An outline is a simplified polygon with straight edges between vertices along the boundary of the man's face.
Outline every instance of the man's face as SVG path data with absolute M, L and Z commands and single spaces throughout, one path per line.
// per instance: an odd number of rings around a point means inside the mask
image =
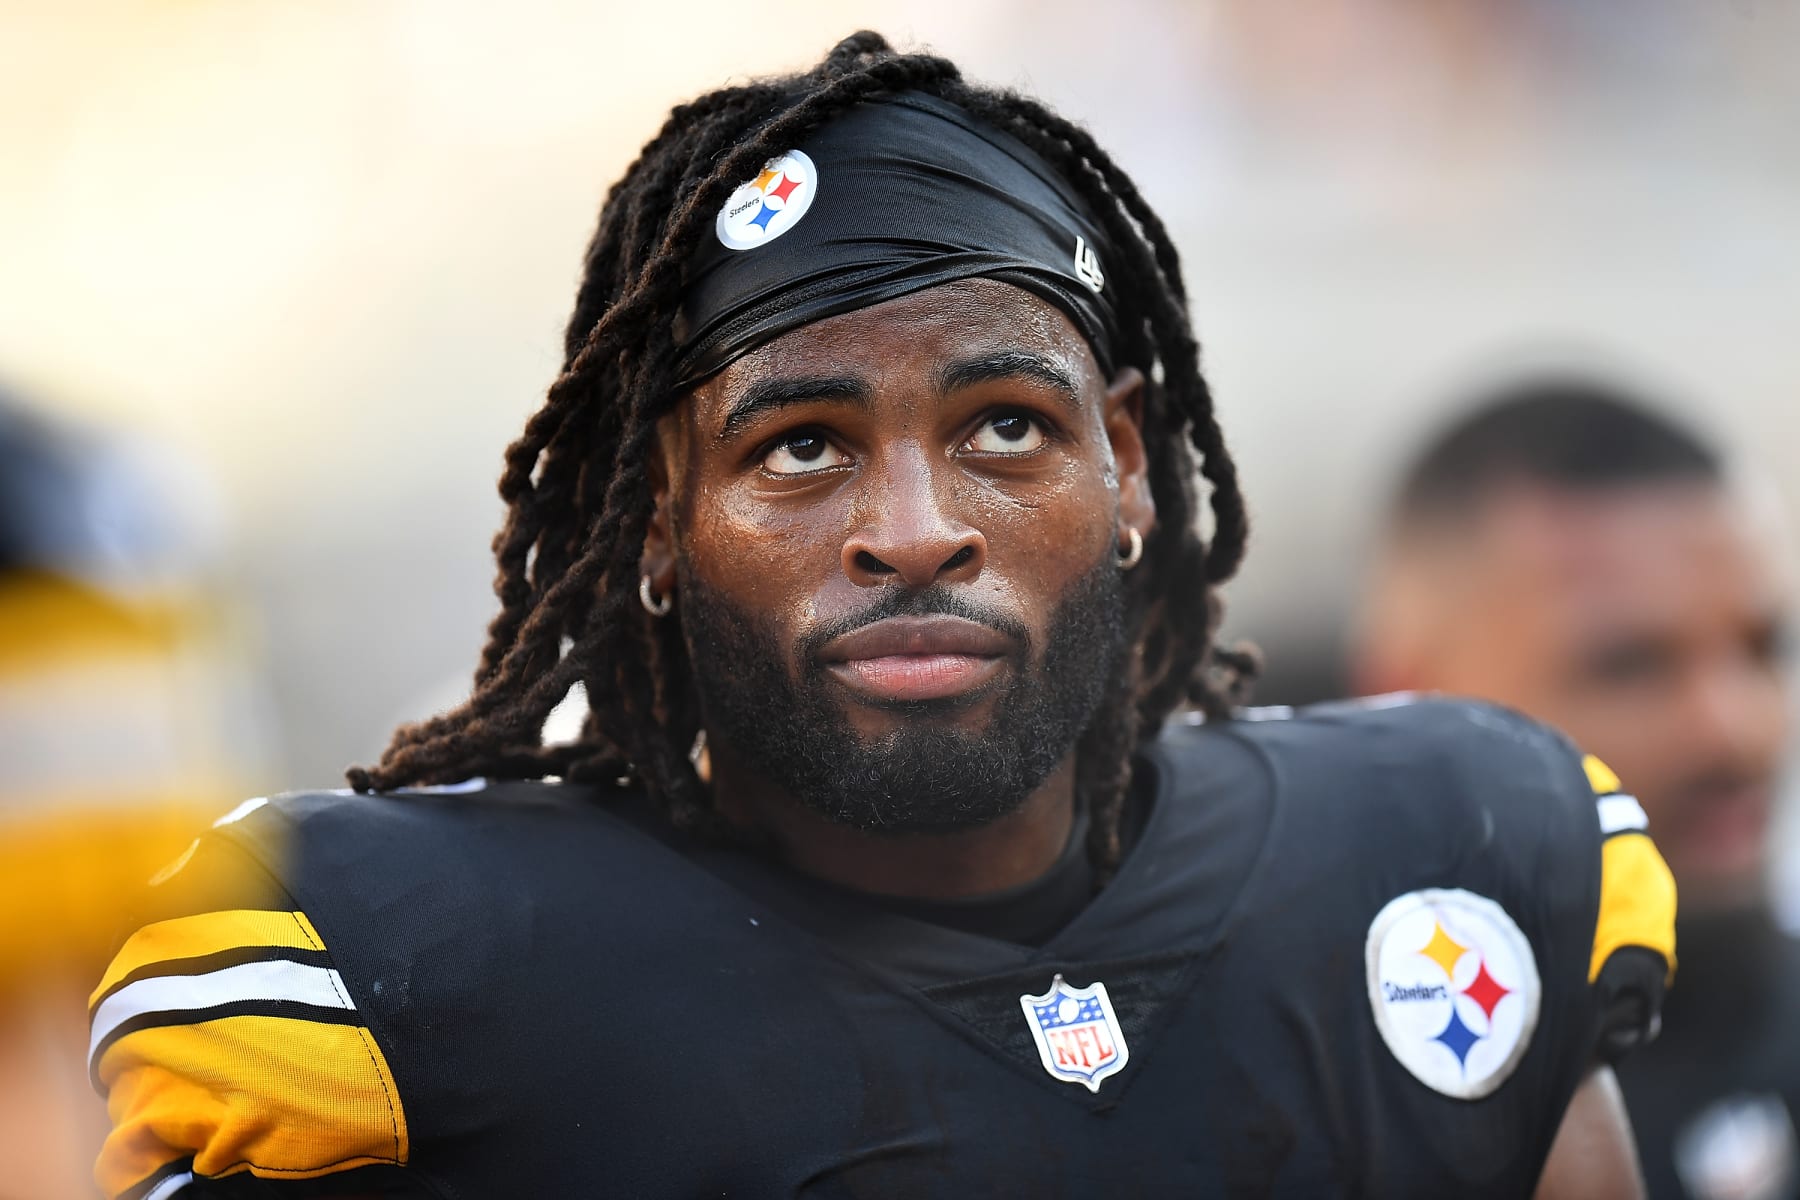
M 1775 782 L 1788 724 L 1788 689 L 1782 661 L 1784 583 L 1767 536 L 1728 490 L 1703 484 L 1672 484 L 1581 494 L 1521 486 L 1490 503 L 1462 554 L 1466 572 L 1450 600 L 1461 612 L 1440 645 L 1433 687 L 1495 698 L 1559 727 L 1614 768 L 1645 806 L 1653 834 L 1681 884 L 1684 906 L 1706 908 L 1749 903 L 1759 892 Z
M 716 764 L 734 762 L 835 820 L 890 832 L 943 830 L 981 823 L 1009 812 L 1065 760 L 1119 673 L 1123 643 L 1118 552 L 1122 520 L 1146 532 L 1151 522 L 1134 371 L 1109 388 L 1085 342 L 1056 308 L 1006 284 L 977 280 L 943 286 L 815 323 L 774 340 L 701 385 L 661 427 L 659 515 L 646 548 L 646 568 L 675 592 Z

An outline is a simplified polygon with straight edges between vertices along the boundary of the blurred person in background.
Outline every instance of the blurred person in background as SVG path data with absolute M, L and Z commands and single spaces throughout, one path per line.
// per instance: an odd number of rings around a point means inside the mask
M 218 607 L 198 585 L 197 554 L 205 539 L 173 462 L 126 438 L 72 427 L 0 395 L 0 1165 L 0 1195 L 30 1200 L 90 1194 L 90 1163 L 106 1130 L 106 1115 L 85 1083 L 85 1000 L 117 940 L 119 905 L 190 842 L 199 818 L 248 785 L 257 739 L 232 643 L 220 627 Z
M 1562 729 L 1609 764 L 1639 801 L 1680 887 L 1679 978 L 1667 1001 L 1661 1038 L 1619 1068 L 1652 1196 L 1701 1200 L 1769 1200 L 1800 1195 L 1793 1119 L 1800 1108 L 1800 945 L 1777 926 L 1769 900 L 1771 823 L 1789 728 L 1790 680 L 1785 659 L 1791 580 L 1778 520 L 1708 441 L 1617 384 L 1574 372 L 1545 372 L 1493 387 L 1467 414 L 1432 439 L 1402 476 L 1353 638 L 1350 677 L 1361 693 L 1426 690 L 1494 699 Z

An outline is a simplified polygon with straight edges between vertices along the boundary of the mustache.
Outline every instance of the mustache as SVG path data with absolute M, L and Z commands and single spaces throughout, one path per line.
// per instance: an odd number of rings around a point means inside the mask
M 799 639 L 798 648 L 803 662 L 814 663 L 824 645 L 836 638 L 877 622 L 892 618 L 942 615 L 960 618 L 992 629 L 1011 641 L 1021 656 L 1031 649 L 1030 631 L 1023 622 L 996 607 L 974 601 L 942 585 L 917 590 L 898 588 L 881 594 L 869 605 L 852 613 L 830 619 Z

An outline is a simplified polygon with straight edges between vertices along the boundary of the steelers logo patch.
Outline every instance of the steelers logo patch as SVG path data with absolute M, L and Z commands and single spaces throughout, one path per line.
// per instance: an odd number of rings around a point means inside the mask
M 726 248 L 737 251 L 754 249 L 776 239 L 799 222 L 812 204 L 818 188 L 818 172 L 812 160 L 800 150 L 790 150 L 767 164 L 758 176 L 733 192 L 717 216 L 715 226 L 718 239 Z
M 1488 898 L 1461 889 L 1433 889 L 1406 893 L 1387 904 L 1371 923 L 1366 946 L 1369 997 L 1375 1022 L 1389 1050 L 1417 1079 L 1444 1095 L 1471 1101 L 1491 1094 L 1508 1079 L 1527 1050 L 1540 1013 L 1541 983 L 1530 942 L 1501 906 Z

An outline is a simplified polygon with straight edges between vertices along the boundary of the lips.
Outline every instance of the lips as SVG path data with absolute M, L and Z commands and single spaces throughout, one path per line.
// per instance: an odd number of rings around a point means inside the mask
M 1696 789 L 1672 815 L 1667 832 L 1670 854 L 1711 870 L 1731 870 L 1752 868 L 1761 859 L 1773 802 L 1773 790 L 1765 785 L 1747 783 Z
M 882 701 L 930 700 L 964 696 L 981 689 L 1001 670 L 1014 645 L 1006 635 L 981 624 L 951 615 L 887 618 L 835 638 L 822 648 L 819 656 L 829 674 L 853 690 Z

